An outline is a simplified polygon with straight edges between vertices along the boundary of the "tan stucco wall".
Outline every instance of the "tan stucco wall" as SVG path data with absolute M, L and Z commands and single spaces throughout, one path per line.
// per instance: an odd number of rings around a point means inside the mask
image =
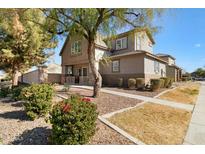
M 117 72 L 112 72 L 112 63 L 110 62 L 109 64 L 105 65 L 101 65 L 100 70 L 101 74 L 130 74 L 143 73 L 144 71 L 144 60 L 143 55 L 134 55 L 130 56 L 125 56 L 118 58 L 114 58 L 111 60 L 120 60 L 120 72 L 116 73 Z
M 142 55 L 134 55 L 130 56 L 126 56 L 118 58 L 114 58 L 111 60 L 120 60 L 120 72 L 112 72 L 112 63 L 110 63 L 107 65 L 100 65 L 100 72 L 102 76 L 104 86 L 105 85 L 113 86 L 117 86 L 118 77 L 119 78 L 123 78 L 123 85 L 126 86 L 127 86 L 127 82 L 129 78 L 143 78 L 144 76 L 144 56 Z
M 153 45 L 151 46 L 148 44 L 152 44 L 152 43 L 146 33 L 147 32 L 142 32 L 144 31 L 140 32 L 137 32 L 135 35 L 135 42 L 138 40 L 136 40 L 138 35 L 139 37 L 140 35 L 141 43 L 141 49 L 139 50 L 143 50 L 146 51 L 150 53 L 153 53 Z M 136 43 L 135 44 L 135 50 L 137 50 Z
M 171 67 L 167 65 L 166 70 L 167 68 L 167 77 L 174 78 L 176 82 L 177 80 L 177 69 L 173 67 Z
M 117 79 L 121 77 L 124 78 L 125 82 L 124 84 L 126 87 L 128 78 L 132 78 L 132 77 L 136 78 L 140 77 L 145 78 L 145 82 L 148 83 L 149 83 L 150 79 L 154 78 L 158 78 L 162 77 L 161 74 L 161 70 L 163 70 L 164 74 L 164 78 L 166 75 L 166 67 L 165 63 L 159 62 L 160 71 L 158 73 L 154 71 L 154 63 L 155 59 L 148 57 L 142 54 L 143 55 L 126 56 L 119 58 L 116 60 L 120 60 L 120 72 L 112 72 L 112 66 L 111 62 L 109 65 L 101 65 L 100 69 L 100 73 L 102 74 L 104 84 L 106 85 L 107 84 L 116 85 Z M 113 59 L 114 60 L 117 58 Z
M 169 59 L 168 64 L 171 65 L 175 64 L 175 60 L 169 57 Z
M 156 60 L 152 58 L 148 57 L 145 57 L 144 64 L 145 62 L 144 66 L 145 64 L 144 70 L 145 74 L 155 74 L 161 76 L 161 70 L 163 70 L 164 74 L 165 77 L 166 75 L 166 65 L 165 64 L 158 61 L 156 62 L 159 62 L 159 69 L 160 71 L 159 72 L 155 72 L 154 69 L 154 63 Z
M 22 79 L 23 77 L 23 82 L 26 83 L 32 84 L 33 83 L 39 83 L 40 82 L 39 79 L 39 74 L 38 70 L 38 69 L 31 72 L 24 74 L 22 78 L 20 75 L 19 80 L 21 83 Z
M 159 57 L 162 59 L 168 62 L 168 65 L 172 65 L 175 64 L 175 60 L 167 56 L 163 57 Z
M 130 35 L 125 35 L 118 37 L 114 38 L 116 39 L 111 40 L 111 43 L 108 43 L 108 45 L 111 44 L 111 47 L 109 47 L 113 49 L 111 50 L 116 50 L 116 40 L 122 38 L 127 37 L 127 48 L 118 50 L 117 49 L 118 53 L 125 53 L 129 51 L 134 51 L 135 50 L 134 47 L 134 40 L 135 42 L 134 38 L 134 34 L 128 34 Z
M 63 49 L 61 58 L 62 60 L 62 65 L 72 65 L 80 63 L 86 63 L 88 62 L 87 49 L 87 40 L 83 39 L 81 38 L 83 37 L 76 37 L 78 36 L 70 38 L 69 39 L 66 43 L 64 49 Z M 81 54 L 79 55 L 71 55 L 71 46 L 74 41 L 81 41 Z
M 49 73 L 48 76 L 48 83 L 60 83 L 61 79 L 61 74 L 55 74 L 51 73 L 53 74 Z
M 150 79 L 155 78 L 166 77 L 166 66 L 165 64 L 158 61 L 159 63 L 159 70 L 160 70 L 159 72 L 155 72 L 154 67 L 154 63 L 156 60 L 152 58 L 148 57 L 145 57 L 144 62 L 144 67 L 145 79 L 146 81 L 144 82 L 149 82 Z M 161 71 L 163 71 L 163 76 L 161 75 Z
M 147 32 L 137 32 L 135 33 L 130 33 L 126 35 L 121 36 L 116 38 L 111 41 L 111 48 L 114 50 L 116 50 L 116 44 L 116 40 L 120 38 L 127 37 L 127 47 L 128 48 L 124 49 L 117 50 L 119 53 L 123 53 L 132 51 L 136 51 L 138 50 L 136 44 L 138 34 L 140 36 L 141 42 L 141 48 L 139 50 L 143 50 L 149 52 L 149 53 L 153 53 L 153 47 L 148 45 L 150 44 L 148 43 L 151 43 L 152 44 L 149 38 L 146 33 Z

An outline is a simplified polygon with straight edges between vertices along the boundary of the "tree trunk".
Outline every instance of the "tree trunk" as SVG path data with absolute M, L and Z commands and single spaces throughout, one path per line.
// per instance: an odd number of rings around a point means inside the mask
M 12 86 L 17 86 L 18 84 L 19 71 L 15 70 L 12 75 Z
M 93 97 L 98 97 L 100 93 L 101 84 L 102 82 L 102 78 L 96 67 L 95 62 L 95 52 L 94 41 L 88 41 L 88 48 L 87 50 L 89 63 L 91 68 L 92 74 L 94 78 L 94 84 Z

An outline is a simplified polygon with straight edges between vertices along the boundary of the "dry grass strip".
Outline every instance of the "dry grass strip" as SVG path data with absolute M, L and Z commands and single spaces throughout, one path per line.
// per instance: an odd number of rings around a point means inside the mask
M 164 95 L 159 96 L 159 98 L 167 100 L 172 101 L 188 104 L 195 104 L 197 100 L 197 95 L 198 97 L 200 85 L 195 83 L 189 83 L 185 85 L 163 94 Z
M 182 144 L 185 135 L 188 127 L 189 122 L 191 118 L 191 114 L 190 112 L 162 105 L 148 103 L 141 106 L 140 107 L 121 113 L 119 113 L 115 115 L 108 119 L 111 122 L 133 136 L 147 144 Z

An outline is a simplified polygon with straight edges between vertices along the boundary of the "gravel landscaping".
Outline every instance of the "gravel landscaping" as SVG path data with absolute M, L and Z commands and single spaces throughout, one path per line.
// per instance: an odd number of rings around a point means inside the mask
M 91 140 L 89 144 L 94 145 L 109 145 L 107 144 L 112 145 L 130 145 L 134 144 L 134 143 L 124 137 L 109 127 L 98 120 L 97 123 L 97 128 L 96 132 L 94 136 Z
M 27 117 L 23 109 L 21 102 L 12 102 L 11 100 L 7 99 L 0 99 L 0 138 L 2 138 L 2 144 L 38 144 L 36 145 L 48 144 L 47 140 L 47 136 L 49 136 L 51 126 L 45 122 L 46 121 L 42 118 L 38 119 L 34 121 L 30 121 Z
M 38 119 L 34 121 L 30 121 L 23 110 L 22 102 L 13 102 L 9 99 L 0 99 L 0 138 L 2 138 L 2 144 L 12 144 L 35 145 L 44 145 L 49 144 L 49 137 L 51 133 L 51 125 L 45 122 L 43 118 Z M 103 93 L 101 93 L 101 96 L 92 100 L 97 103 L 98 107 L 98 111 L 100 115 L 118 110 L 127 107 L 134 106 L 140 102 L 140 101 L 112 95 Z M 133 144 L 133 143 L 115 131 L 98 120 L 97 123 L 97 129 L 95 134 L 89 144 Z M 84 96 L 92 96 L 92 91 L 88 90 L 81 89 L 75 88 L 71 88 L 70 92 L 74 94 L 75 92 Z M 62 99 L 56 98 L 53 100 L 56 102 Z M 62 95 L 66 96 L 66 93 L 61 92 Z
M 98 111 L 100 115 L 101 115 L 115 111 L 125 108 L 136 106 L 139 103 L 143 101 L 139 100 L 123 97 L 118 96 L 105 93 L 101 92 L 100 97 L 98 98 L 92 98 L 92 101 L 96 103 L 97 105 Z M 92 96 L 92 92 L 91 90 L 76 88 L 71 88 L 70 91 L 73 94 L 79 94 L 83 96 L 90 97 Z

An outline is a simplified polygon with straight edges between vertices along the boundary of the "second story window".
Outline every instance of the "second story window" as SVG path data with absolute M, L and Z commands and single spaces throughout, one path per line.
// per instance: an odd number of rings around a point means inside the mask
M 117 39 L 116 42 L 116 50 L 123 49 L 127 48 L 127 37 L 122 37 L 124 38 Z
M 71 48 L 71 55 L 75 55 L 81 53 L 81 41 L 76 41 L 72 43 Z

